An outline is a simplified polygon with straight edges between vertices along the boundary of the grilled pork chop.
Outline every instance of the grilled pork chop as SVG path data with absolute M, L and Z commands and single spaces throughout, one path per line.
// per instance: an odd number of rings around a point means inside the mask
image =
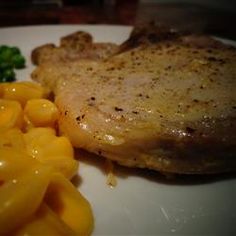
M 236 113 L 236 97 L 235 93 L 236 77 L 236 50 L 205 36 L 181 35 L 170 32 L 160 35 L 155 31 L 145 35 L 135 31 L 129 40 L 100 60 L 92 57 L 78 60 L 59 60 L 55 63 L 50 63 L 50 60 L 42 61 L 32 75 L 33 79 L 51 88 L 55 95 L 55 101 L 60 111 L 59 125 L 61 132 L 68 136 L 75 147 L 82 148 L 117 162 L 122 165 L 133 167 L 149 168 L 163 172 L 200 174 L 236 171 L 236 127 L 235 123 Z
M 85 32 L 79 31 L 64 37 L 60 39 L 60 47 L 57 47 L 53 44 L 47 44 L 39 47 L 32 51 L 32 61 L 34 64 L 51 63 L 66 62 L 77 61 L 81 59 L 86 59 L 101 60 L 113 54 L 117 51 L 118 47 L 115 43 L 94 43 L 91 35 Z

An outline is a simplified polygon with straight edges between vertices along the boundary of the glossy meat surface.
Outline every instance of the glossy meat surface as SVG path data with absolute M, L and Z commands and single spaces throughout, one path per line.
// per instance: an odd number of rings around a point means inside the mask
M 33 74 L 33 79 L 51 88 L 55 94 L 56 103 L 60 110 L 60 130 L 69 137 L 75 147 L 82 148 L 115 161 L 123 165 L 137 167 L 154 169 L 159 171 L 177 173 L 215 173 L 236 170 L 236 130 L 235 126 L 236 108 L 236 97 L 235 93 L 236 77 L 236 50 L 205 37 L 193 36 L 179 36 L 175 38 L 153 43 L 146 43 L 127 48 L 116 54 L 104 60 L 83 59 L 75 61 L 52 63 L 48 62 L 40 64 Z

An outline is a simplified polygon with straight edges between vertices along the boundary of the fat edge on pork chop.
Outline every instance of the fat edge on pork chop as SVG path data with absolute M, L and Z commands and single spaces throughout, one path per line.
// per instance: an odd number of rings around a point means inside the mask
M 154 169 L 163 172 L 194 174 L 200 174 L 236 171 L 236 130 L 235 126 L 236 108 L 235 84 L 236 70 L 236 49 L 223 44 L 209 37 L 186 34 L 184 35 L 154 27 L 150 29 L 135 29 L 128 40 L 119 46 L 108 44 L 110 49 L 100 56 L 106 45 L 100 50 L 97 44 L 93 43 L 91 35 L 89 44 L 94 45 L 92 49 L 73 51 L 73 47 L 69 49 L 62 45 L 55 50 L 66 50 L 63 56 L 54 51 L 46 50 L 50 56 L 41 61 L 33 60 L 38 66 L 32 75 L 33 79 L 51 88 L 55 95 L 55 101 L 60 111 L 59 127 L 61 132 L 69 137 L 74 146 L 103 156 L 126 166 Z M 80 31 L 66 38 L 72 40 L 74 45 L 81 44 L 78 35 L 87 34 Z M 33 56 L 37 50 L 38 58 L 45 56 L 44 46 L 34 50 Z M 77 53 L 75 58 L 70 56 L 70 50 Z M 73 36 L 77 34 L 77 39 L 73 41 Z M 51 63 L 50 57 L 54 58 Z

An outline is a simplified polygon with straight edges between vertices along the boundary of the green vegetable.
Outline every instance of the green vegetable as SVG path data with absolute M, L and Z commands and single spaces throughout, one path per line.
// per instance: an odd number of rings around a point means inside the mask
M 3 51 L 7 49 L 9 47 L 5 45 L 1 45 L 0 48 L 0 55 L 2 52 Z
M 15 54 L 12 58 L 12 62 L 15 68 L 19 69 L 24 68 L 25 64 L 25 59 L 22 55 L 18 54 L 16 56 Z
M 3 81 L 1 82 L 11 82 L 16 80 L 15 77 L 15 72 L 11 69 L 6 69 L 8 70 L 4 70 L 4 72 L 2 74 L 2 79 Z
M 6 69 L 12 68 L 12 65 L 7 62 L 6 63 L 3 59 L 2 62 L 0 59 L 0 71 L 4 71 Z
M 19 48 L 17 47 L 11 47 L 12 53 L 15 55 L 21 54 L 21 52 Z
M 25 67 L 25 59 L 22 55 L 20 49 L 17 47 L 10 47 L 6 45 L 1 45 L 0 48 L 0 82 L 11 82 L 15 80 L 15 74 L 14 69 L 20 69 Z

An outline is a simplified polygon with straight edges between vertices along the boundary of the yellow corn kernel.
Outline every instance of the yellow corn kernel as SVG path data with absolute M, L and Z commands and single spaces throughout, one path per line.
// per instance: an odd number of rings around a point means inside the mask
M 2 98 L 4 93 L 4 88 L 5 84 L 4 86 L 5 83 L 0 83 L 0 98 Z
M 73 159 L 74 155 L 74 151 L 72 146 L 70 142 L 67 137 L 62 136 L 58 137 L 54 136 L 54 138 L 51 142 L 49 146 L 48 144 L 45 148 L 45 154 L 48 156 L 65 156 L 70 159 Z
M 54 103 L 46 99 L 34 99 L 30 100 L 26 103 L 24 111 L 25 115 L 33 125 L 37 127 L 41 126 L 46 127 L 54 127 L 56 122 L 58 118 L 59 113 L 57 108 Z
M 26 151 L 25 146 L 23 135 L 22 131 L 21 130 L 17 128 L 12 128 L 14 129 L 9 129 L 1 132 L 0 135 L 0 148 L 5 147 L 13 148 L 16 150 Z
M 26 132 L 35 127 L 33 124 L 25 114 L 24 115 L 24 120 L 23 118 L 24 121 L 23 130 Z
M 60 236 L 76 236 L 76 233 L 71 230 L 51 209 L 43 202 L 40 207 L 34 215 L 27 223 L 20 227 L 17 231 L 12 234 L 14 236 L 27 236 L 25 235 L 31 236 L 35 235 Z
M 46 164 L 53 167 L 56 171 L 60 171 L 64 176 L 70 179 L 77 172 L 78 166 L 78 162 L 72 158 L 74 154 L 72 145 L 66 137 L 57 137 L 54 129 L 50 128 L 31 128 L 28 132 L 24 134 L 24 138 L 28 154 L 42 163 Z
M 41 98 L 45 98 L 48 96 L 49 92 L 44 88 L 40 85 L 32 82 L 26 81 L 22 82 L 10 83 L 5 83 L 1 86 L 3 86 L 2 91 L 3 89 L 2 96 L 3 98 L 7 99 L 16 100 L 20 102 L 22 106 L 24 106 L 28 100 L 32 99 Z
M 50 168 L 41 164 L 37 164 L 25 169 L 23 174 L 19 175 L 16 179 L 12 179 L 12 181 L 8 181 L 3 184 L 0 189 L 0 235 L 10 235 L 10 232 L 24 223 L 31 217 L 41 204 L 51 178 L 51 174 L 52 172 Z M 13 150 L 5 148 L 6 149 L 0 149 L 0 156 L 8 157 L 12 155 Z M 24 159 L 25 157 L 21 158 Z
M 37 159 L 44 154 L 43 151 L 46 146 L 49 145 L 54 138 L 56 134 L 55 130 L 51 128 L 47 128 L 40 127 L 36 128 L 33 128 L 28 131 L 28 132 L 24 134 L 24 138 L 27 151 L 30 156 Z
M 25 134 L 27 138 L 28 136 L 29 140 L 27 141 L 30 141 L 32 139 L 36 139 L 42 136 L 47 137 L 51 140 L 52 137 L 56 136 L 56 130 L 50 127 L 35 127 L 31 129 L 26 133 Z M 40 140 L 42 139 L 38 140 L 40 144 L 40 142 L 45 142 L 45 144 L 49 141 L 47 140 L 42 140 L 44 139 Z
M 90 235 L 93 229 L 93 216 L 89 202 L 85 199 L 79 191 L 74 187 L 72 183 L 62 176 L 62 175 L 58 173 L 53 175 L 45 196 L 45 200 L 48 206 L 70 227 L 79 235 Z
M 73 175 L 74 177 L 76 173 L 77 173 L 79 164 L 77 163 L 79 162 L 73 159 L 69 159 L 65 156 L 58 156 L 54 157 L 50 157 L 46 158 L 41 162 L 44 164 L 48 166 L 49 166 L 53 167 L 56 172 L 60 172 L 62 174 L 68 179 L 72 179 Z
M 23 112 L 20 103 L 16 101 L 13 101 L 4 99 L 0 99 L 0 131 L 16 127 L 21 128 L 23 123 Z
M 0 147 L 0 180 L 3 184 L 4 183 L 11 180 L 16 179 L 20 176 L 25 173 L 26 170 L 30 170 L 31 169 L 38 164 L 38 162 L 27 155 L 27 153 L 23 150 L 21 151 L 18 149 L 7 147 Z
M 73 148 L 71 144 L 68 139 L 69 138 L 63 137 L 53 137 L 55 138 L 51 140 L 50 145 L 44 145 L 43 155 L 38 156 L 38 160 L 43 163 L 53 167 L 60 172 L 66 177 L 70 179 L 75 175 L 78 169 L 78 163 L 77 161 L 73 159 L 74 153 Z

